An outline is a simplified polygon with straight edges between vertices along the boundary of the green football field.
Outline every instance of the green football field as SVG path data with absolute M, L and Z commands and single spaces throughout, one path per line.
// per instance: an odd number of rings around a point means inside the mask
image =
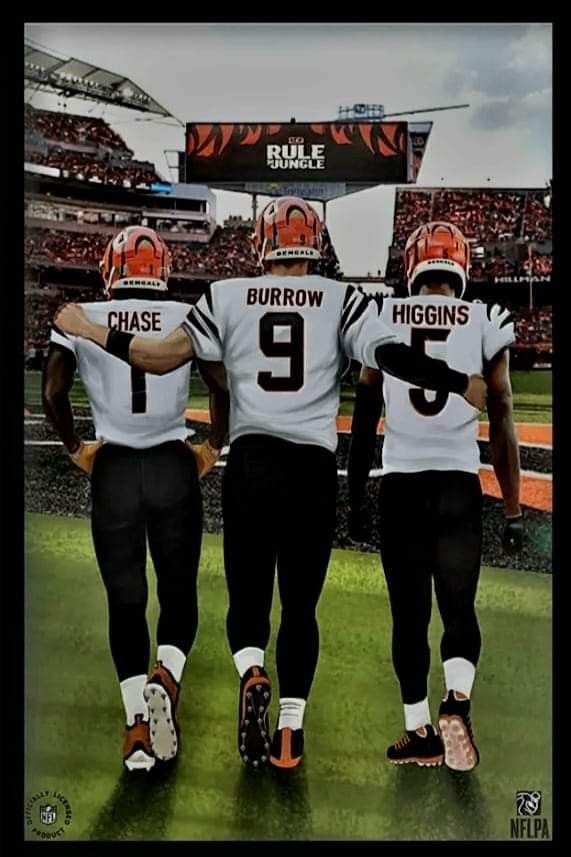
M 514 416 L 516 422 L 531 422 L 552 423 L 552 371 L 516 371 L 511 373 L 514 396 Z M 35 412 L 41 411 L 41 372 L 27 371 L 25 378 L 25 402 Z M 191 383 L 189 406 L 195 409 L 208 409 L 208 391 L 201 379 L 193 372 Z M 343 385 L 341 395 L 340 414 L 347 415 L 352 414 L 354 403 L 354 388 L 348 385 Z M 74 384 L 70 397 L 74 406 L 88 407 L 88 400 L 81 382 L 78 378 Z M 486 413 L 481 413 L 481 419 L 487 419 Z
M 238 681 L 225 639 L 226 598 L 220 536 L 205 535 L 199 580 L 200 628 L 184 679 L 180 707 L 183 746 L 177 763 L 166 770 L 128 775 L 121 768 L 123 713 L 107 641 L 106 604 L 93 553 L 88 520 L 30 514 L 27 518 L 26 625 L 27 729 L 25 801 L 44 790 L 57 790 L 71 804 L 72 818 L 65 839 L 150 840 L 252 840 L 275 839 L 422 840 L 509 839 L 517 790 L 541 790 L 544 816 L 551 822 L 551 576 L 484 568 L 478 600 L 484 645 L 474 698 L 473 723 L 483 761 L 471 775 L 446 770 L 390 766 L 384 759 L 385 748 L 402 733 L 401 707 L 390 660 L 390 624 L 386 589 L 375 554 L 335 550 L 319 610 L 321 633 L 320 663 L 306 715 L 306 754 L 302 766 L 292 772 L 250 771 L 240 761 L 235 744 Z M 441 689 L 441 672 L 437 655 L 441 621 L 434 615 L 431 630 L 433 661 L 430 697 L 435 713 Z M 278 615 L 276 596 L 269 664 L 273 675 L 273 643 Z M 154 629 L 157 612 L 153 586 L 148 616 Z

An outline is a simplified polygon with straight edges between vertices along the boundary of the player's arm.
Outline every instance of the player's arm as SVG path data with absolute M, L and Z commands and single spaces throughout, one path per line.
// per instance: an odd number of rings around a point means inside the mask
M 57 432 L 68 452 L 73 453 L 77 450 L 80 444 L 80 439 L 75 430 L 73 414 L 70 401 L 69 394 L 73 384 L 76 367 L 76 358 L 72 351 L 52 342 L 49 347 L 42 378 L 42 399 L 44 411 L 47 418 Z
M 518 442 L 513 417 L 513 399 L 509 368 L 509 351 L 506 347 L 485 365 L 484 374 L 488 387 L 488 395 L 487 408 L 489 420 L 489 435 L 493 467 L 502 492 L 506 522 L 503 539 L 505 549 L 510 552 L 515 552 L 521 548 L 523 533 L 523 523 L 520 502 L 520 459 Z
M 73 462 L 87 473 L 91 473 L 95 456 L 103 441 L 83 442 L 76 434 L 69 394 L 73 384 L 76 367 L 76 358 L 72 350 L 51 341 L 49 348 L 42 379 L 42 398 L 44 410 L 47 418 L 57 432 Z
M 351 439 L 348 463 L 349 521 L 349 536 L 356 541 L 367 541 L 369 533 L 368 521 L 364 521 L 363 506 L 366 485 L 374 457 L 377 437 L 377 427 L 382 411 L 383 404 L 382 389 L 382 373 L 378 370 L 362 367 L 356 389 L 355 402 L 352 421 Z
M 430 357 L 422 352 L 414 350 L 403 342 L 399 342 L 395 333 L 380 317 L 383 304 L 381 297 L 370 298 L 349 286 L 342 313 L 340 329 L 343 346 L 346 353 L 363 364 L 393 375 L 416 386 L 432 390 L 458 394 L 478 409 L 484 408 L 486 398 L 486 387 L 484 379 L 479 375 L 468 375 L 450 368 L 445 361 Z
M 54 318 L 54 323 L 67 334 L 91 340 L 113 355 L 136 367 L 152 374 L 162 375 L 174 370 L 188 361 L 194 354 L 191 340 L 184 327 L 180 326 L 163 340 L 134 335 L 123 331 L 114 330 L 89 320 L 79 304 L 66 304 L 58 310 Z
M 470 375 L 451 369 L 445 361 L 431 357 L 403 343 L 392 342 L 378 345 L 375 350 L 375 362 L 380 369 L 420 388 L 457 394 L 463 397 L 472 405 L 480 410 L 486 405 L 486 385 L 482 376 L 477 374 Z
M 210 436 L 203 444 L 190 444 L 191 449 L 196 457 L 199 477 L 201 478 L 214 467 L 221 454 L 228 432 L 230 403 L 225 370 L 222 363 L 197 360 L 198 371 L 209 389 L 210 431 Z
M 198 371 L 209 389 L 210 433 L 209 441 L 212 447 L 219 450 L 223 447 L 228 435 L 230 404 L 226 373 L 224 366 L 221 362 L 217 362 L 197 360 Z

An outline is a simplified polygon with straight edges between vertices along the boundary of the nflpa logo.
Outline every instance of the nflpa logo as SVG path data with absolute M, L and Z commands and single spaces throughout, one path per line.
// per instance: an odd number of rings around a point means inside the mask
M 550 839 L 548 820 L 540 817 L 542 809 L 542 795 L 540 791 L 516 791 L 516 809 L 517 817 L 511 819 L 511 839 Z

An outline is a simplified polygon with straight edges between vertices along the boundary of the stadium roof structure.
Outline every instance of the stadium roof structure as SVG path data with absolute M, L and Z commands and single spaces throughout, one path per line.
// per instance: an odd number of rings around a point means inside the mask
M 107 103 L 168 117 L 173 115 L 141 88 L 128 78 L 75 58 L 64 59 L 44 49 L 25 43 L 24 76 L 29 85 L 35 85 L 40 89 L 51 91 L 55 90 L 69 97 L 77 97 L 99 102 Z

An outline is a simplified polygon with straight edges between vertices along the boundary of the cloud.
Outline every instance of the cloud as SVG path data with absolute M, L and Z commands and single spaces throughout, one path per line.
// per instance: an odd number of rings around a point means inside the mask
M 464 40 L 458 54 L 458 61 L 444 76 L 443 85 L 451 95 L 468 99 L 474 106 L 471 116 L 472 128 L 488 130 L 543 123 L 551 108 L 552 64 L 552 37 L 550 25 L 535 24 L 515 29 L 504 30 L 496 27 L 489 38 L 484 39 L 475 31 Z
M 520 127 L 530 129 L 538 123 L 542 125 L 551 120 L 552 97 L 552 91 L 550 87 L 540 92 L 530 93 L 522 97 L 506 97 L 490 99 L 476 105 L 471 120 L 473 127 L 483 130 L 492 130 L 497 128 Z

